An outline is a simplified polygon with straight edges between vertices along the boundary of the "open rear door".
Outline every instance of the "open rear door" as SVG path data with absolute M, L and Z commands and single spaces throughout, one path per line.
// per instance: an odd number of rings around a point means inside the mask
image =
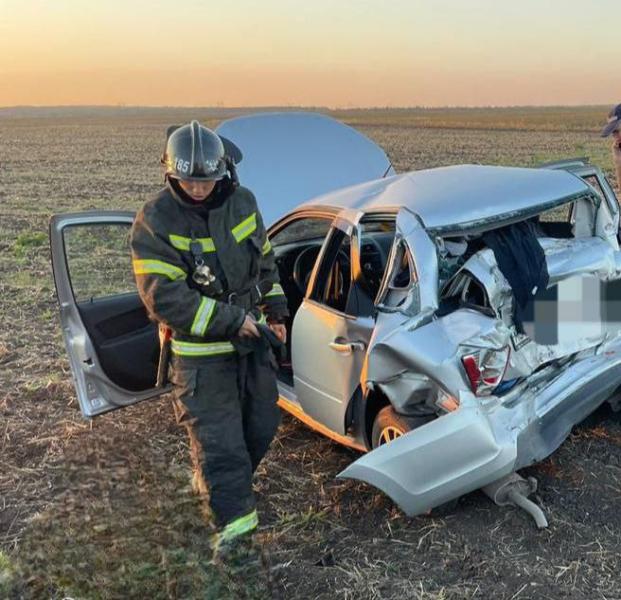
M 237 168 L 241 184 L 253 190 L 266 225 L 270 225 L 301 203 L 328 192 L 394 174 L 394 170 L 384 150 L 371 140 L 356 130 L 336 120 L 322 114 L 306 112 L 273 112 L 240 117 L 225 121 L 216 128 L 217 133 L 231 141 L 241 149 L 243 157 Z
M 50 236 L 52 264 L 59 305 L 62 329 L 81 411 L 85 417 L 91 417 L 147 399 L 155 397 L 166 391 L 155 387 L 159 350 L 156 325 L 149 320 L 137 292 L 132 271 L 129 243 L 129 234 L 135 213 L 98 211 L 53 216 L 50 222 Z

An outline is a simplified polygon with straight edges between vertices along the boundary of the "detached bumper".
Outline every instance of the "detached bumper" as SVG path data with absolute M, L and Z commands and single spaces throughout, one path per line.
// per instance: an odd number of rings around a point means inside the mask
M 381 489 L 409 516 L 415 515 L 498 480 L 514 471 L 544 459 L 557 449 L 566 438 L 573 427 L 609 398 L 621 386 L 621 338 L 616 338 L 563 370 L 544 386 L 532 391 L 517 388 L 503 397 L 503 404 L 495 407 L 488 414 L 482 412 L 473 398 L 467 398 L 459 409 L 435 420 L 363 456 L 337 476 L 358 479 Z
M 339 474 L 338 478 L 349 478 L 361 480 L 376 487 L 385 493 L 409 516 L 423 513 L 436 506 L 474 490 L 513 472 L 516 464 L 517 451 L 515 440 L 501 444 L 496 440 L 488 419 L 477 407 L 462 407 L 458 410 L 433 421 L 363 456 Z

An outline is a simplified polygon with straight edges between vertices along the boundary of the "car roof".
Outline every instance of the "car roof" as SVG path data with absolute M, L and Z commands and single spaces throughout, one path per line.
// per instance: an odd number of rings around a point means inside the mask
M 316 206 L 337 209 L 356 209 L 364 212 L 393 211 L 405 207 L 418 215 L 427 229 L 436 229 L 475 222 L 490 218 L 496 219 L 545 204 L 560 203 L 590 192 L 588 185 L 575 175 L 563 170 L 472 165 L 458 165 L 410 172 L 349 187 L 320 196 L 302 205 L 306 207 Z

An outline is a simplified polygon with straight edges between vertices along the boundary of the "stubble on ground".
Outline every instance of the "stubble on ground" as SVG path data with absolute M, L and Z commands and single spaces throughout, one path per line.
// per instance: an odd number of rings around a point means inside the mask
M 183 430 L 176 425 L 168 397 L 85 422 L 79 413 L 61 337 L 47 243 L 48 216 L 62 211 L 113 208 L 135 209 L 159 187 L 158 157 L 166 125 L 196 116 L 213 126 L 223 115 L 204 111 L 200 114 L 179 111 L 16 118 L 0 118 L 3 161 L 0 167 L 0 301 L 3 327 L 0 331 L 0 596 L 40 598 L 340 598 L 344 599 L 415 598 L 620 598 L 618 568 L 621 545 L 621 425 L 618 416 L 603 409 L 578 428 L 552 457 L 525 472 L 540 479 L 539 501 L 549 516 L 550 528 L 539 532 L 524 514 L 495 506 L 479 492 L 464 497 L 453 514 L 442 518 L 406 518 L 379 491 L 351 481 L 336 481 L 335 475 L 358 456 L 286 417 L 255 481 L 261 519 L 259 538 L 269 558 L 269 571 L 263 566 L 245 575 L 212 566 L 201 501 L 190 493 L 188 449 Z M 386 147 L 398 171 L 464 162 L 527 165 L 569 156 L 589 155 L 611 175 L 608 149 L 597 136 L 600 116 L 593 108 L 570 111 L 348 111 L 336 114 Z

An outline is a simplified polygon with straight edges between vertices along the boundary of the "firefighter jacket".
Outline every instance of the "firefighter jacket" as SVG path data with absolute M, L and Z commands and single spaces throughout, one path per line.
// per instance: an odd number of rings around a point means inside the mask
M 139 294 L 151 318 L 172 329 L 171 352 L 180 359 L 222 356 L 237 352 L 232 343 L 248 312 L 252 311 L 259 322 L 269 319 L 280 320 L 288 315 L 286 301 L 281 285 L 273 252 L 254 195 L 241 185 L 212 207 L 203 203 L 192 205 L 181 199 L 169 182 L 153 200 L 147 201 L 136 217 L 131 234 L 132 263 Z M 206 266 L 214 281 L 205 285 L 198 284 L 193 278 L 198 262 Z

